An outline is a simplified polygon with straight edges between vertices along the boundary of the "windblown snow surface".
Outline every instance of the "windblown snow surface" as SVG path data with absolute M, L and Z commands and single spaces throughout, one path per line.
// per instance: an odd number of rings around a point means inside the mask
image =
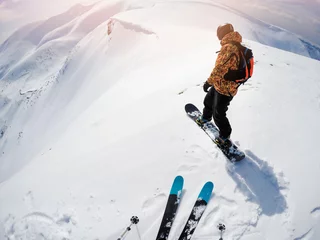
M 102 1 L 88 6 L 77 5 L 67 12 L 44 21 L 28 25 L 18 31 L 0 46 L 0 239 L 11 240 L 54 240 L 117 239 L 129 224 L 132 215 L 137 215 L 141 220 L 126 236 L 126 240 L 155 240 L 171 184 L 176 175 L 182 175 L 185 180 L 183 195 L 169 239 L 178 239 L 200 190 L 205 182 L 212 181 L 215 185 L 211 199 L 193 236 L 192 240 L 217 239 L 221 236 L 216 226 L 223 222 L 227 228 L 223 239 L 320 239 L 320 190 L 317 185 L 320 172 L 318 144 L 320 111 L 319 61 L 257 43 L 260 37 L 266 41 L 279 43 L 283 36 L 285 43 L 297 47 L 301 41 L 253 21 L 227 9 L 223 6 L 203 1 L 128 2 L 120 1 Z M 191 102 L 201 109 L 204 96 L 202 85 L 211 72 L 220 46 L 216 36 L 216 27 L 223 22 L 232 22 L 244 37 L 244 43 L 253 49 L 256 63 L 254 77 L 240 89 L 227 112 L 233 128 L 232 139 L 248 155 L 241 163 L 231 164 L 203 132 L 185 115 L 184 104 Z

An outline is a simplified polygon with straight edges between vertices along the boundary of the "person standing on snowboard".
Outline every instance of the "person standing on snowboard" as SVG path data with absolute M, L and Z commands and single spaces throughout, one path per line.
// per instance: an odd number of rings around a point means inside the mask
M 217 27 L 217 36 L 220 41 L 221 49 L 216 60 L 215 66 L 211 74 L 203 86 L 203 90 L 207 93 L 204 99 L 204 104 L 203 115 L 195 121 L 201 126 L 202 126 L 213 118 L 216 125 L 219 129 L 220 135 L 215 141 L 217 144 L 228 147 L 232 145 L 230 138 L 232 129 L 226 114 L 230 102 L 237 93 L 238 84 L 236 82 L 227 80 L 224 77 L 229 70 L 238 70 L 239 66 L 240 56 L 239 50 L 235 44 L 240 44 L 242 41 L 242 36 L 237 32 L 236 32 L 231 24 L 228 23 Z

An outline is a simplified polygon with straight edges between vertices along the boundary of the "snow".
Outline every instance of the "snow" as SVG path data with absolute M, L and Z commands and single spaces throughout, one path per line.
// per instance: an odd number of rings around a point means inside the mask
M 318 239 L 320 235 L 320 190 L 315 186 L 320 172 L 318 144 L 320 111 L 320 86 L 318 74 L 319 61 L 260 44 L 253 33 L 264 32 L 265 41 L 272 42 L 280 39 L 255 23 L 220 6 L 203 1 L 183 2 L 172 1 L 133 4 L 118 0 L 96 3 L 63 22 L 64 14 L 56 16 L 62 22 L 52 27 L 49 20 L 28 25 L 10 37 L 0 48 L 0 239 L 108 239 L 117 239 L 129 224 L 132 215 L 139 215 L 140 221 L 126 236 L 126 240 L 155 239 L 174 176 L 182 175 L 185 180 L 181 201 L 169 239 L 177 239 L 204 182 L 212 181 L 216 187 L 192 239 L 216 239 L 221 235 L 216 226 L 221 222 L 226 224 L 225 239 Z M 202 84 L 211 72 L 219 46 L 215 31 L 217 26 L 229 19 L 243 35 L 245 44 L 253 49 L 256 62 L 254 77 L 241 88 L 231 104 L 228 113 L 233 128 L 232 139 L 246 153 L 247 158 L 239 164 L 230 163 L 205 134 L 185 115 L 184 106 L 190 102 L 201 108 L 204 95 Z M 41 36 L 32 34 L 35 28 Z M 294 45 L 296 38 L 288 38 Z

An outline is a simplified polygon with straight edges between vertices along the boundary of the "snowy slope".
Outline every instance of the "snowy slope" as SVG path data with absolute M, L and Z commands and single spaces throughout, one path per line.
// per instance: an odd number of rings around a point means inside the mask
M 225 0 L 216 0 L 248 15 L 282 28 L 299 35 L 320 46 L 320 34 L 319 30 L 320 26 L 320 2 L 316 0 L 307 0 L 309 1 L 301 0 L 245 0 L 241 1 L 233 0 L 223 1 Z
M 212 5 L 221 8 L 240 16 L 244 19 L 248 19 L 252 23 L 253 21 L 256 25 L 247 30 L 247 25 L 242 24 L 238 27 L 244 26 L 241 31 L 252 31 L 253 36 L 247 33 L 247 39 L 253 40 L 264 44 L 282 49 L 320 60 L 319 31 L 318 31 L 320 22 L 319 15 L 320 3 L 315 0 L 306 1 L 296 0 L 282 0 L 278 1 L 270 0 L 265 1 L 259 0 L 246 0 L 241 2 L 234 0 L 222 1 L 224 0 L 200 0 L 202 1 L 184 0 L 185 3 L 189 2 L 193 3 L 202 4 L 212 9 Z M 67 0 L 69 1 L 57 0 L 53 5 L 50 0 L 32 0 L 16 1 L 6 0 L 0 3 L 0 44 L 4 41 L 7 36 L 23 25 L 32 23 L 61 13 L 75 4 L 81 4 L 87 6 L 91 5 L 98 0 Z M 130 5 L 137 7 L 144 7 L 164 2 L 172 2 L 172 0 L 132 0 L 126 2 Z M 226 18 L 228 22 L 230 14 L 224 14 L 221 19 Z M 206 16 L 211 18 L 211 14 Z
M 314 186 L 320 171 L 319 154 L 316 150 L 319 133 L 320 82 L 316 70 L 320 62 L 246 40 L 246 44 L 254 50 L 256 65 L 254 78 L 243 87 L 233 101 L 228 112 L 233 128 L 232 138 L 249 156 L 241 164 L 231 165 L 204 133 L 187 118 L 183 107 L 191 101 L 201 108 L 204 95 L 201 86 L 211 72 L 219 45 L 215 31 L 217 25 L 229 18 L 240 29 L 254 29 L 255 23 L 215 6 L 196 2 L 167 2 L 135 6 L 118 1 L 93 5 L 88 11 L 82 12 L 72 20 L 46 33 L 37 44 L 29 46 L 21 58 L 2 71 L 0 111 L 2 131 L 0 145 L 2 154 L 0 160 L 0 239 L 116 239 L 129 222 L 131 215 L 139 215 L 140 222 L 125 239 L 155 239 L 172 179 L 179 174 L 185 177 L 185 190 L 170 239 L 177 239 L 203 182 L 211 180 L 215 183 L 214 194 L 196 231 L 193 239 L 218 239 L 217 223 L 224 222 L 228 226 L 224 239 L 316 239 L 320 237 L 320 190 L 305 186 Z M 53 53 L 48 64 L 44 60 L 37 63 L 37 59 L 44 59 L 45 51 L 51 47 Z M 244 38 L 252 36 L 250 31 L 243 31 Z M 92 20 L 101 15 L 105 16 L 91 25 Z M 8 50 L 1 50 L 1 54 L 7 54 Z M 27 71 L 22 75 L 21 66 Z M 9 45 L 18 43 L 10 40 Z
M 7 135 L 2 134 L 3 138 L 0 144 L 2 156 L 6 154 L 8 149 L 26 147 L 26 151 L 17 151 L 12 154 L 6 155 L 1 168 L 1 180 L 5 179 L 7 174 L 13 172 L 7 168 L 18 170 L 22 163 L 15 164 L 15 159 L 21 160 L 23 155 L 24 163 L 34 153 L 29 144 L 26 146 L 20 144 L 22 137 L 29 140 L 39 138 L 35 133 L 36 130 L 25 127 L 25 121 L 36 122 L 40 116 L 35 113 L 35 119 L 30 118 L 30 114 L 33 110 L 29 110 L 43 93 L 52 86 L 63 67 L 68 60 L 68 56 L 77 49 L 77 43 L 85 36 L 107 19 L 123 9 L 123 3 L 117 2 L 108 4 L 97 4 L 93 6 L 86 7 L 78 5 L 74 7 L 64 14 L 52 18 L 32 26 L 29 25 L 17 32 L 1 46 L 0 60 L 1 94 L 0 98 L 3 108 L 1 112 L 2 118 L 0 119 L 2 132 L 6 132 L 9 128 L 11 133 Z M 19 117 L 19 113 L 23 114 Z
M 70 8 L 77 4 L 82 4 L 89 5 L 92 3 L 98 1 L 90 0 L 70 0 L 66 1 L 62 0 L 56 0 L 54 3 L 50 0 L 25 0 L 21 1 L 17 0 L 1 0 L 0 3 L 0 42 L 2 43 L 5 39 L 22 26 L 36 21 L 40 21 L 47 18 L 54 16 L 66 11 L 66 9 Z
M 320 50 L 318 32 L 320 20 L 319 18 L 320 10 L 320 3 L 301 3 L 289 1 L 270 1 L 248 0 L 243 5 L 243 2 L 235 1 L 226 2 L 217 0 L 224 7 L 230 11 L 239 15 L 257 25 L 252 30 L 254 37 L 250 38 L 263 44 L 299 54 L 304 56 L 308 56 L 314 59 L 320 60 Z M 310 42 L 307 38 L 311 38 L 315 43 Z M 306 14 L 307 11 L 309 15 Z

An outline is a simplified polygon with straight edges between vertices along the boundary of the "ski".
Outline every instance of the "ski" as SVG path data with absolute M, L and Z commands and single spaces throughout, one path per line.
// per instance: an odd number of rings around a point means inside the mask
M 182 176 L 178 176 L 174 179 L 167 202 L 166 206 L 160 226 L 156 239 L 157 240 L 167 240 L 174 220 L 180 201 L 184 182 L 184 180 Z
M 219 131 L 217 127 L 211 122 L 207 122 L 209 123 L 205 123 L 202 127 L 197 124 L 209 137 L 218 147 L 228 159 L 232 162 L 236 162 L 240 161 L 245 158 L 245 153 L 238 149 L 238 148 L 233 142 L 231 146 L 227 148 L 222 146 L 221 146 L 215 142 L 215 140 L 219 135 Z M 196 119 L 203 114 L 201 112 L 196 106 L 190 103 L 185 105 L 185 110 L 188 116 L 196 123 Z
M 206 208 L 207 204 L 210 199 L 214 186 L 213 182 L 208 181 L 203 187 L 193 207 L 189 217 L 185 226 L 179 238 L 179 240 L 190 240 L 202 216 Z

